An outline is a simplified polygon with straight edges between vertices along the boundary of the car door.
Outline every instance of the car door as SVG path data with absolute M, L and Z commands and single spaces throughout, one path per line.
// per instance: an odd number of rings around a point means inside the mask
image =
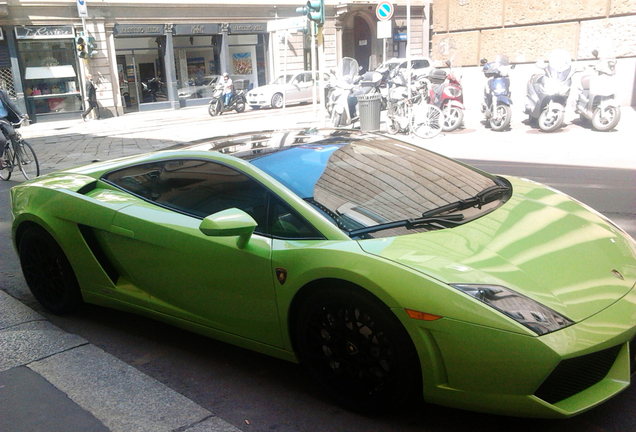
M 248 213 L 259 223 L 264 224 L 268 192 L 262 185 L 233 168 L 215 162 L 196 160 L 173 160 L 147 164 L 111 174 L 107 180 L 136 194 L 144 200 L 137 205 L 131 205 L 119 211 L 112 222 L 111 234 L 106 241 L 109 252 L 128 281 L 150 295 L 152 308 L 158 312 L 275 346 L 281 346 L 280 324 L 278 317 L 271 264 L 271 238 L 254 233 L 246 247 L 237 247 L 237 237 L 215 237 L 205 235 L 199 228 L 203 217 L 230 208 L 238 208 Z
M 290 80 L 287 85 L 287 103 L 296 103 L 304 101 L 304 93 L 305 87 L 304 82 L 304 78 L 303 74 L 298 74 L 293 76 Z
M 313 80 L 310 72 L 305 72 L 298 75 L 299 97 L 299 102 L 309 102 L 313 100 Z

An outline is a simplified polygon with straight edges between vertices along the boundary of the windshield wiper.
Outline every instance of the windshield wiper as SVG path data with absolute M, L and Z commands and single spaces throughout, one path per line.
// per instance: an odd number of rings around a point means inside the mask
M 408 229 L 413 229 L 429 225 L 436 225 L 442 228 L 446 228 L 449 225 L 459 225 L 464 218 L 464 214 L 451 214 L 453 215 L 448 215 L 417 218 L 385 223 L 353 230 L 346 232 L 351 237 L 356 237 L 360 235 L 367 234 L 384 230 L 404 227 Z
M 422 217 L 425 218 L 440 215 L 451 211 L 462 210 L 473 207 L 481 208 L 484 204 L 489 203 L 501 197 L 510 190 L 508 187 L 499 185 L 493 185 L 483 190 L 472 197 L 447 204 L 431 210 L 422 213 Z

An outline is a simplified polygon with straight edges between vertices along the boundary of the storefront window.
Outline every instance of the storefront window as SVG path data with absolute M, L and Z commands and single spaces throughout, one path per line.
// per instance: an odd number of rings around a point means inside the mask
M 165 83 L 164 55 L 163 48 L 165 41 L 164 35 L 156 37 L 149 37 L 123 38 L 117 40 L 117 62 L 120 91 L 123 99 L 122 103 L 126 111 L 137 109 L 139 104 L 158 102 L 164 102 L 168 100 L 167 91 Z
M 81 111 L 82 107 L 74 40 L 69 38 L 63 39 L 30 40 L 19 42 L 19 49 L 21 64 L 25 85 L 25 92 L 27 99 L 28 111 L 33 114 L 43 114 Z
M 221 46 L 221 35 L 208 35 L 206 36 L 178 36 L 173 38 L 175 53 L 175 65 L 178 87 L 178 95 L 180 99 L 189 99 L 208 98 L 213 96 L 215 83 L 221 73 L 219 55 Z

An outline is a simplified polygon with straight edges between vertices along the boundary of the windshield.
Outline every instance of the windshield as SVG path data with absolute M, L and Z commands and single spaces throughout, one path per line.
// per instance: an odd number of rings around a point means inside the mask
M 571 58 L 569 53 L 566 50 L 558 49 L 552 52 L 549 57 L 548 62 L 548 74 L 550 77 L 558 79 L 564 81 L 568 77 L 571 67 Z
M 367 139 L 335 138 L 289 147 L 251 159 L 252 163 L 278 180 L 303 199 L 313 205 L 342 230 L 354 238 L 373 238 L 393 236 L 453 226 L 487 213 L 506 200 L 510 192 L 509 187 L 503 180 L 485 174 L 441 156 L 387 137 L 374 136 Z
M 294 75 L 292 74 L 289 74 L 285 75 L 280 75 L 276 80 L 271 83 L 273 84 L 282 84 L 289 83 L 291 79 Z
M 358 75 L 359 69 L 358 63 L 355 59 L 346 57 L 341 60 L 342 61 L 339 73 L 341 79 L 351 84 L 354 80 L 357 75 Z

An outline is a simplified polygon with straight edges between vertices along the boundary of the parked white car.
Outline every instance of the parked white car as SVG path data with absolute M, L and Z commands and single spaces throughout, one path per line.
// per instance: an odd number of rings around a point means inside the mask
M 399 68 L 399 72 L 405 74 L 407 69 L 408 64 L 406 58 L 393 58 L 388 60 L 376 68 L 376 70 L 386 76 L 393 75 L 393 72 L 398 72 L 394 70 Z M 413 57 L 410 59 L 411 63 L 411 72 L 413 76 L 417 76 L 428 75 L 433 68 L 432 61 L 426 57 Z
M 285 104 L 304 103 L 313 101 L 313 86 L 315 82 L 311 71 L 301 71 L 299 72 L 293 72 L 281 75 L 278 78 L 268 85 L 258 87 L 248 92 L 247 97 L 248 104 L 254 109 L 265 107 L 282 108 L 285 95 Z

